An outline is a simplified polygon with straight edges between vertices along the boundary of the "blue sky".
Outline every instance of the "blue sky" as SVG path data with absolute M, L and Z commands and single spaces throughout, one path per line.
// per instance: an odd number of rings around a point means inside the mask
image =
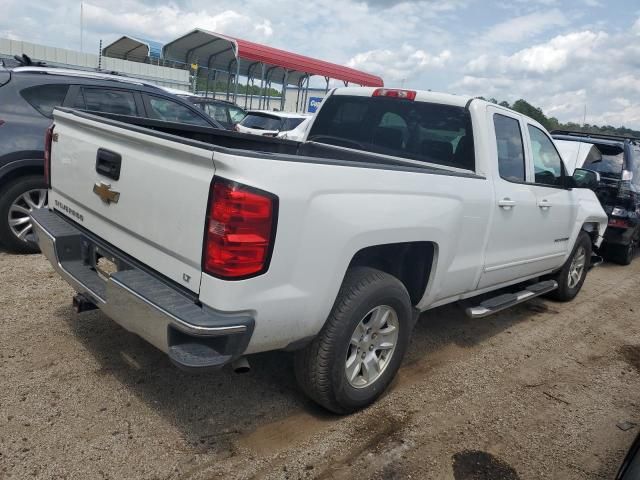
M 491 97 L 513 101 L 522 97 L 563 121 L 580 121 L 587 104 L 587 123 L 640 126 L 640 2 L 593 0 L 503 0 L 491 2 L 479 0 L 436 0 L 412 1 L 390 0 L 319 0 L 313 3 L 296 0 L 195 0 L 168 2 L 136 0 L 94 0 L 84 3 L 85 21 L 84 50 L 97 52 L 99 39 L 108 43 L 124 33 L 167 41 L 195 27 L 201 27 L 363 69 L 383 76 L 385 84 Z M 24 1 L 4 0 L 0 36 L 73 49 L 79 48 L 79 3 L 60 0 L 30 0 L 27 8 Z

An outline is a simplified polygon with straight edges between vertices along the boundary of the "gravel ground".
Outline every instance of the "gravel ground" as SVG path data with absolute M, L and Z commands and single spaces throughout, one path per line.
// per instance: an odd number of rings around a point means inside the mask
M 591 272 L 579 297 L 568 305 L 538 300 L 484 320 L 468 320 L 459 305 L 436 309 L 425 314 L 416 328 L 408 357 L 390 391 L 373 407 L 349 417 L 333 417 L 310 403 L 295 386 L 290 354 L 274 353 L 252 356 L 252 373 L 237 376 L 228 369 L 212 374 L 193 376 L 173 368 L 165 356 L 97 311 L 78 316 L 71 311 L 71 290 L 40 255 L 18 257 L 0 252 L 0 478 L 137 478 L 154 479 L 305 478 L 335 479 L 368 478 L 401 479 L 611 479 L 639 428 L 623 431 L 616 425 L 626 421 L 640 424 L 640 259 L 628 268 L 606 264 Z

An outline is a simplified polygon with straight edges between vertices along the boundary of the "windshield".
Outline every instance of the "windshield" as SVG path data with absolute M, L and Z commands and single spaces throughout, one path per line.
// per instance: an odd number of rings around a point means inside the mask
M 272 130 L 270 131 L 280 130 L 281 125 L 282 123 L 281 118 L 264 114 L 254 113 L 248 113 L 240 123 L 244 127 L 261 130 Z
M 475 169 L 473 140 L 471 122 L 469 112 L 463 107 L 406 100 L 397 98 L 333 95 L 326 100 L 309 133 L 308 140 L 367 151 L 471 170 Z
M 598 172 L 605 177 L 614 178 L 618 179 L 622 177 L 622 173 L 624 166 L 624 151 L 621 146 L 598 144 L 597 146 L 602 154 L 602 157 L 592 156 L 588 156 L 584 164 L 583 168 L 589 169 Z

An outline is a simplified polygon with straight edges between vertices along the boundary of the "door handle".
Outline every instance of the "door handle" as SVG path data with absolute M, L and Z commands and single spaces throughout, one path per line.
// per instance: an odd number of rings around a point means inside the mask
M 538 204 L 539 208 L 543 209 L 548 208 L 550 208 L 552 205 L 553 204 L 546 199 L 543 199 L 538 202 Z
M 511 208 L 516 206 L 516 202 L 507 197 L 498 201 L 498 206 L 505 209 L 511 209 Z
M 96 172 L 102 175 L 117 181 L 118 179 L 119 181 L 122 160 L 121 155 L 115 152 L 103 148 L 99 148 L 96 155 Z

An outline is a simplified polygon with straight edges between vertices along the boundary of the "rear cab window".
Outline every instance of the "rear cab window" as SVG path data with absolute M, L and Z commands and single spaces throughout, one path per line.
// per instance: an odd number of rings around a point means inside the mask
M 25 88 L 19 93 L 28 103 L 42 115 L 51 119 L 53 113 L 53 109 L 63 104 L 69 87 L 67 84 L 51 84 L 47 85 L 41 85 Z
M 463 107 L 394 98 L 339 95 L 333 95 L 325 100 L 320 114 L 316 117 L 307 140 L 435 164 L 471 170 L 475 170 L 475 162 L 471 119 L 468 110 Z

